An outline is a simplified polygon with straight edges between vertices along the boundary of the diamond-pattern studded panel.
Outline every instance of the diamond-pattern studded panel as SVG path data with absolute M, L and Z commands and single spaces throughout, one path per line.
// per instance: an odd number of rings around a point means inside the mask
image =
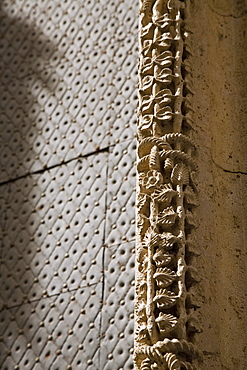
M 114 146 L 111 150 L 109 157 L 108 184 L 107 208 L 106 231 L 106 244 L 111 245 L 135 239 L 135 196 L 136 174 L 135 162 L 136 154 L 136 144 L 135 139 L 131 141 L 127 141 Z
M 61 163 L 123 140 L 132 139 L 134 135 L 136 119 L 133 113 L 136 107 L 137 55 L 138 1 L 73 0 L 36 0 L 6 0 L 1 3 L 0 46 L 1 53 L 0 64 L 1 83 L 0 122 L 1 131 L 0 144 L 2 148 L 0 181 L 3 181 Z
M 102 364 L 106 364 L 101 368 L 105 370 L 120 369 L 133 369 L 132 357 L 134 324 L 134 320 L 133 305 L 134 307 L 135 258 L 134 252 L 135 246 L 134 242 L 125 243 L 106 249 L 105 258 L 106 265 L 105 274 L 105 296 L 102 314 L 102 331 L 101 354 Z
M 46 171 L 39 175 L 28 176 L 1 187 L 1 208 L 3 239 L 1 272 L 2 286 L 0 295 L 5 305 L 12 306 L 29 300 L 38 299 L 46 295 L 50 296 L 63 291 L 75 289 L 83 285 L 96 283 L 100 281 L 102 273 L 102 251 L 105 217 L 106 175 L 107 153 L 100 153 L 81 160 L 76 160 L 64 165 Z
M 0 368 L 8 370 L 19 369 L 71 369 L 92 370 L 99 369 L 97 350 L 99 343 L 100 319 L 99 314 L 101 307 L 102 282 L 89 287 L 81 288 L 72 293 L 70 292 L 64 293 L 8 309 L 3 310 L 0 314 Z
M 2 0 L 0 8 L 1 23 L 0 28 L 0 148 L 0 231 L 1 235 L 0 262 L 0 370 L 132 370 L 134 291 L 135 185 L 135 154 L 137 61 L 138 1 L 120 0 Z

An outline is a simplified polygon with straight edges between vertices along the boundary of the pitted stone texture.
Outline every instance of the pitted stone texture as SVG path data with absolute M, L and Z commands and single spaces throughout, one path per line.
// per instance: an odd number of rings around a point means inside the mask
M 12 306 L 28 300 L 38 299 L 46 295 L 50 296 L 66 290 L 72 290 L 85 285 L 99 282 L 102 274 L 102 248 L 105 218 L 106 172 L 107 153 L 102 153 L 80 160 L 76 160 L 69 163 L 44 172 L 40 175 L 29 176 L 12 183 L 2 186 L 1 203 L 1 224 L 4 236 L 3 241 L 1 271 L 1 277 L 3 284 L 0 294 L 5 305 Z
M 0 182 L 6 180 L 61 163 L 122 140 L 130 139 L 134 136 L 136 120 L 134 114 L 137 99 L 135 88 L 137 81 L 137 54 L 138 2 L 121 1 L 111 2 L 103 0 L 87 1 L 79 0 L 75 2 L 64 0 L 42 1 L 22 0 L 6 1 L 2 2 L 0 31 L 3 36 L 0 43 L 2 54 L 0 62 L 0 71 L 2 76 L 0 109 L 1 113 L 1 138 L 2 154 L 0 160 L 3 169 L 0 176 Z
M 2 310 L 0 317 L 1 336 L 0 349 L 0 365 L 1 369 L 57 369 L 67 369 L 67 366 L 71 365 L 73 369 L 88 369 L 92 370 L 98 368 L 98 359 L 95 355 L 99 344 L 100 302 L 101 298 L 102 284 L 100 283 L 95 285 L 76 290 L 74 293 L 68 292 L 48 298 L 44 298 L 38 301 L 28 303 L 9 309 Z

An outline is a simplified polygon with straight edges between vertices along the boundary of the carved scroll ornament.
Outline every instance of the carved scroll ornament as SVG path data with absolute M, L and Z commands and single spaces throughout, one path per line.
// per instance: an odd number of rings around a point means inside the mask
M 188 10 L 186 2 L 177 0 L 141 0 L 140 29 L 139 99 L 138 154 L 137 231 L 138 236 L 137 245 L 136 304 L 135 369 L 142 370 L 167 369 L 196 369 L 197 352 L 194 343 L 194 333 L 198 330 L 193 316 L 194 306 L 190 296 L 190 290 L 197 281 L 196 271 L 188 262 L 191 249 L 190 233 L 195 226 L 193 210 L 197 203 L 195 185 L 192 177 L 197 168 L 192 157 L 194 149 L 191 133 L 193 129 L 192 111 L 190 102 L 192 97 L 190 68 L 189 64 L 190 50 L 188 43 L 188 32 L 185 20 Z

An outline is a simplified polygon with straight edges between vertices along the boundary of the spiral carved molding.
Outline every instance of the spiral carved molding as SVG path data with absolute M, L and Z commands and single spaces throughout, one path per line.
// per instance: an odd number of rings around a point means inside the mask
M 140 25 L 139 97 L 138 150 L 137 230 L 136 285 L 136 320 L 134 361 L 136 370 L 174 369 L 196 369 L 198 355 L 195 344 L 195 334 L 199 331 L 194 312 L 197 308 L 193 300 L 193 287 L 198 281 L 196 270 L 191 264 L 192 256 L 196 255 L 196 249 L 192 242 L 191 234 L 196 225 L 193 211 L 197 204 L 196 187 L 193 178 L 197 167 L 193 159 L 195 149 L 192 138 L 193 122 L 191 103 L 192 96 L 190 58 L 191 54 L 188 37 L 190 33 L 186 23 L 189 11 L 187 1 L 177 0 L 141 0 Z

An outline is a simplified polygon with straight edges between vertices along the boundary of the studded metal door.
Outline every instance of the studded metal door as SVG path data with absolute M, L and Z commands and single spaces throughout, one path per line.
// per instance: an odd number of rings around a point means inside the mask
M 0 4 L 0 107 L 1 111 L 0 126 L 0 166 L 1 272 L 0 309 L 0 369 L 63 370 L 67 369 L 108 370 L 132 369 L 134 277 L 135 189 L 135 125 L 137 58 L 138 0 L 3 0 Z

